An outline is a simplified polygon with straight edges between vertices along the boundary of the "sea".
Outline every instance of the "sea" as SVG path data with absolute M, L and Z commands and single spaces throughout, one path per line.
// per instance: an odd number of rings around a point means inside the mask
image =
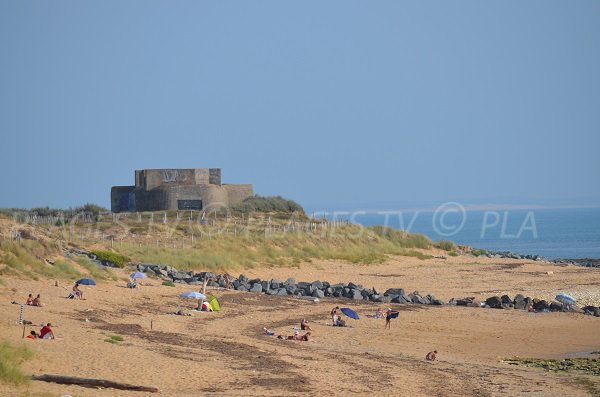
M 549 259 L 561 259 L 600 258 L 600 208 L 534 209 L 480 210 L 466 210 L 458 203 L 448 203 L 434 210 L 412 210 L 356 212 L 343 214 L 325 214 L 328 218 L 344 219 L 367 226 L 381 225 L 423 234 L 435 241 L 447 240 L 477 248 L 496 251 L 508 251 L 519 254 L 539 255 Z

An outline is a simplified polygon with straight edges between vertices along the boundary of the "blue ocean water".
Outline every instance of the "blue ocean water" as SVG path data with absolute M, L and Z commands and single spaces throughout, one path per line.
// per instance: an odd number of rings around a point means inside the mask
M 537 254 L 550 259 L 563 258 L 600 258 L 600 208 L 556 209 L 490 211 L 466 211 L 450 205 L 437 211 L 394 211 L 359 214 L 352 214 L 351 219 L 355 222 L 366 226 L 387 224 L 387 226 L 424 234 L 436 241 L 444 239 L 475 247 L 497 251 L 509 251 L 521 254 Z

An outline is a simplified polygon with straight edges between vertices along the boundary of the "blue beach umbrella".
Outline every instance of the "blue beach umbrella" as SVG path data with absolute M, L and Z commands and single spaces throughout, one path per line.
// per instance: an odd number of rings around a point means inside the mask
M 349 308 L 341 308 L 341 312 L 345 314 L 347 316 L 353 319 L 358 320 L 359 320 L 359 315 L 353 310 Z
M 96 285 L 96 283 L 93 279 L 85 278 L 77 281 L 77 284 L 83 285 L 94 286 Z
M 577 303 L 576 299 L 569 295 L 565 293 L 561 293 L 556 296 L 555 300 L 557 300 L 557 301 L 567 305 L 574 305 Z
M 191 291 L 190 292 L 186 292 L 181 294 L 180 296 L 181 298 L 198 299 L 205 299 L 206 297 L 205 295 L 199 292 Z
M 132 274 L 129 276 L 133 279 L 141 279 L 146 278 L 146 275 L 144 273 L 140 272 L 136 272 Z

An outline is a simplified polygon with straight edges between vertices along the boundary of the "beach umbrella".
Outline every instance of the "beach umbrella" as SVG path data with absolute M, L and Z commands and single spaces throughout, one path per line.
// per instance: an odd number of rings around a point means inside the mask
M 341 308 L 341 312 L 352 319 L 359 320 L 359 315 L 353 310 L 349 308 Z
M 85 278 L 77 281 L 76 283 L 82 285 L 95 286 L 96 284 L 96 283 L 93 279 Z
M 136 272 L 132 274 L 129 276 L 133 279 L 141 279 L 146 278 L 146 275 L 144 273 L 140 272 Z
M 557 301 L 567 305 L 574 305 L 577 303 L 576 299 L 569 295 L 565 293 L 561 293 L 556 296 L 555 300 L 557 300 Z
M 179 295 L 181 298 L 196 299 L 200 300 L 201 299 L 205 299 L 206 297 L 205 295 L 199 292 L 193 291 L 189 291 L 191 292 L 186 292 Z

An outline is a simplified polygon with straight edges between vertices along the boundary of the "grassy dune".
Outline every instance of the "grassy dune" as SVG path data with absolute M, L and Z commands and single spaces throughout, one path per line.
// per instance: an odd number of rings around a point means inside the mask
M 340 260 L 352 263 L 370 264 L 383 262 L 391 255 L 401 255 L 424 259 L 431 258 L 420 251 L 436 245 L 425 236 L 377 226 L 368 228 L 357 225 L 311 220 L 280 213 L 222 217 L 212 216 L 204 223 L 194 222 L 183 213 L 124 214 L 88 222 L 75 222 L 66 225 L 18 223 L 7 219 L 3 220 L 3 236 L 7 235 L 6 229 L 19 230 L 24 237 L 17 241 L 6 238 L 0 242 L 0 274 L 22 274 L 28 277 L 45 277 L 73 279 L 85 276 L 97 278 L 115 278 L 114 274 L 99 268 L 85 257 L 65 257 L 65 252 L 74 248 L 104 252 L 107 256 L 122 255 L 135 262 L 164 264 L 183 269 L 232 270 L 262 266 L 292 266 L 315 259 Z

